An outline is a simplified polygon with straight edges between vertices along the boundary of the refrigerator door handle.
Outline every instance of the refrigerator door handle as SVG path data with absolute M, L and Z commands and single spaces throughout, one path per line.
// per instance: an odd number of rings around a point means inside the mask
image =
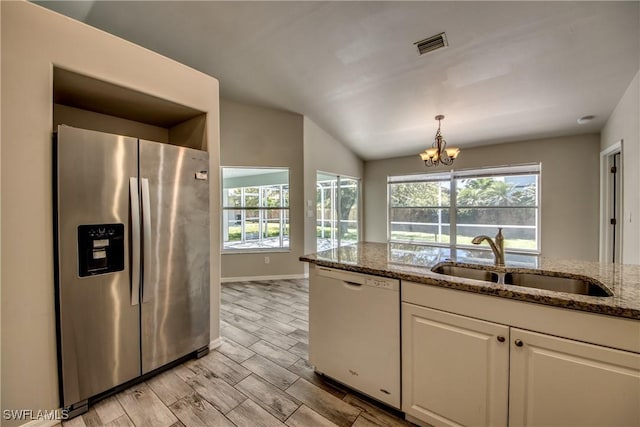
M 139 194 L 138 179 L 132 176 L 129 181 L 130 191 L 131 215 L 131 237 L 132 241 L 131 248 L 132 255 L 131 270 L 131 306 L 139 305 L 140 281 L 140 216 Z
M 147 178 L 141 178 L 142 190 L 142 203 L 143 243 L 143 277 L 148 274 L 151 270 L 151 249 L 152 245 L 151 236 L 151 220 L 150 203 L 149 182 Z M 151 301 L 152 294 L 151 283 L 147 280 L 143 280 L 142 297 L 142 301 L 143 303 Z

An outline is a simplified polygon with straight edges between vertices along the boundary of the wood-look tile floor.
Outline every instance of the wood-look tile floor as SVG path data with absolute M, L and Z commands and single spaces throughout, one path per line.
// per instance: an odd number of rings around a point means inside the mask
M 175 426 L 252 427 L 275 427 L 352 426 L 356 427 L 412 425 L 388 410 L 361 396 L 315 374 L 308 361 L 308 280 L 277 280 L 273 281 L 238 282 L 222 284 L 221 323 L 223 343 L 203 358 L 191 360 L 96 404 L 85 414 L 63 423 L 64 427 L 122 426 L 153 427 Z

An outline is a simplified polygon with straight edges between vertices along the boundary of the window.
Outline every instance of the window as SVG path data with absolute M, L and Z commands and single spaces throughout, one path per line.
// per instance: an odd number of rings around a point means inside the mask
M 390 240 L 395 242 L 426 243 L 449 243 L 450 239 L 450 174 L 443 175 L 442 174 L 400 177 L 390 177 L 389 185 L 390 209 Z
M 483 245 L 479 247 L 470 243 L 474 236 L 484 234 L 493 237 L 497 232 L 498 227 L 502 227 L 505 240 L 505 252 L 539 253 L 539 164 L 476 170 L 454 171 L 447 173 L 441 173 L 388 177 L 389 203 L 389 242 L 411 244 L 449 248 L 453 254 L 460 248 L 487 250 Z
M 289 170 L 282 168 L 248 168 L 222 167 L 222 175 L 223 251 L 270 250 L 289 249 Z
M 317 250 L 320 251 L 358 242 L 359 238 L 359 180 L 320 172 L 317 175 Z
M 456 179 L 456 242 L 460 245 L 470 245 L 473 237 L 480 234 L 495 234 L 498 227 L 502 227 L 505 238 L 505 249 L 539 252 L 538 231 L 538 174 L 517 174 L 498 176 L 461 176 Z

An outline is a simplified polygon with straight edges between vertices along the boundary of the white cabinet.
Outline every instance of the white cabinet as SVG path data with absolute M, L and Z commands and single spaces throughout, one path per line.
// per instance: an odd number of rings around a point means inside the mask
M 437 427 L 465 425 L 498 427 L 507 425 L 509 342 L 509 327 L 404 303 L 402 307 L 402 320 L 403 412 Z
M 634 350 L 640 337 L 640 322 L 606 317 L 532 304 L 411 283 L 402 282 L 402 408 L 410 421 L 427 423 L 434 426 L 564 426 L 602 426 L 613 427 L 640 426 L 640 356 L 638 352 L 611 348 L 609 343 L 621 343 Z M 611 321 L 610 338 L 604 336 L 598 328 Z M 559 331 L 567 333 L 565 337 L 557 337 Z M 590 343 L 582 342 L 591 335 Z
M 512 328 L 511 333 L 511 344 L 509 403 L 509 426 L 519 426 L 640 426 L 640 355 L 632 353 Z

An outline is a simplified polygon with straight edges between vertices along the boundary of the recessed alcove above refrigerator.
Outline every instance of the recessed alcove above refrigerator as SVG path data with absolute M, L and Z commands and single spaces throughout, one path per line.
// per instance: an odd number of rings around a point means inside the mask
M 53 129 L 62 124 L 85 129 L 146 139 L 159 142 L 207 151 L 206 130 L 206 113 L 171 101 L 86 75 L 54 66 L 53 73 Z

